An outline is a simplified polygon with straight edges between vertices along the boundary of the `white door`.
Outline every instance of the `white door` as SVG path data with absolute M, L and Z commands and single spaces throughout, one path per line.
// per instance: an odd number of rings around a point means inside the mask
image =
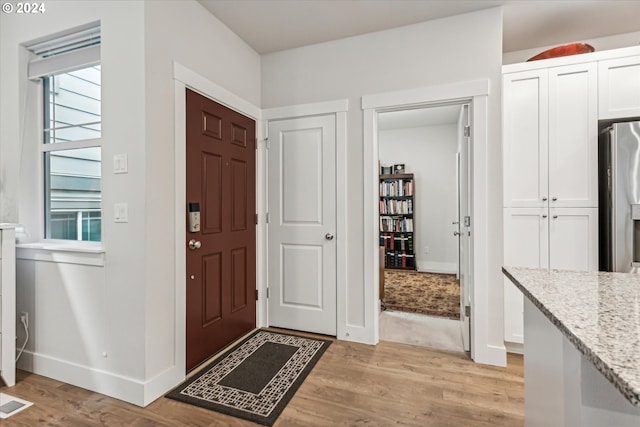
M 554 269 L 589 271 L 598 270 L 598 208 L 555 208 L 550 210 L 549 241 L 549 268 Z
M 336 235 L 336 134 L 335 116 L 321 116 L 272 121 L 268 123 L 269 147 L 269 177 L 268 192 L 269 198 L 268 251 L 269 281 L 268 318 L 271 326 L 336 336 L 336 239 L 343 237 Z
M 457 160 L 458 209 L 459 255 L 458 267 L 460 290 L 460 315 L 464 349 L 470 352 L 470 317 L 465 315 L 465 306 L 471 306 L 471 241 L 470 184 L 470 147 L 471 141 L 469 125 L 470 121 L 469 110 L 470 106 L 467 104 L 462 107 L 461 119 L 458 128 L 458 138 L 459 142 Z
M 504 208 L 504 265 L 512 267 L 547 268 L 549 259 L 548 240 L 549 233 L 548 224 L 548 210 L 544 208 Z M 523 295 L 508 278 L 504 278 L 504 341 L 522 344 L 524 339 L 523 314 Z

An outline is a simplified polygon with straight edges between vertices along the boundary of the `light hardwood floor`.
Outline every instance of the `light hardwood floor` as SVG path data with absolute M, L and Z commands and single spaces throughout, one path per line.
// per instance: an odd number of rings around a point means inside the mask
M 464 353 L 438 351 L 414 346 L 383 341 L 377 347 L 341 341 L 334 341 L 277 420 L 274 426 L 398 426 L 523 426 L 523 361 L 521 356 L 509 355 L 507 369 L 474 364 Z M 34 402 L 33 406 L 0 422 L 2 427 L 33 426 L 253 426 L 256 424 L 161 397 L 144 409 L 124 402 L 40 376 L 19 371 L 17 384 L 12 388 L 2 387 L 0 392 Z

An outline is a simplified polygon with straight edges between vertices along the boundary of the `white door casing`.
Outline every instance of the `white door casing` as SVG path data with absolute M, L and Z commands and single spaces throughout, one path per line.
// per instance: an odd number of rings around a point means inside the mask
M 269 325 L 336 336 L 336 263 L 337 252 L 336 195 L 336 124 L 335 115 L 318 116 L 269 121 L 268 125 L 269 145 L 268 159 L 269 179 L 269 223 L 268 227 L 269 243 Z
M 470 352 L 470 317 L 465 314 L 465 306 L 471 306 L 470 296 L 471 274 L 470 261 L 471 237 L 470 187 L 471 168 L 469 153 L 470 153 L 471 133 L 465 134 L 465 128 L 470 129 L 470 104 L 464 104 L 461 109 L 461 114 L 458 126 L 458 138 L 459 144 L 457 162 L 457 179 L 458 229 L 460 233 L 459 238 L 459 259 L 458 264 L 460 291 L 460 316 L 464 350 Z
M 471 117 L 473 145 L 470 154 L 472 169 L 470 194 L 472 219 L 474 231 L 470 237 L 470 268 L 473 284 L 470 288 L 471 314 L 471 358 L 477 362 L 506 367 L 506 350 L 502 342 L 497 342 L 490 332 L 496 322 L 490 313 L 494 308 L 491 300 L 489 283 L 495 279 L 493 269 L 488 260 L 491 246 L 491 219 L 489 215 L 489 178 L 486 167 L 487 156 L 490 150 L 488 143 L 488 108 L 489 80 L 478 80 L 362 96 L 362 107 L 364 118 L 364 166 L 363 170 L 364 190 L 364 246 L 365 308 L 363 333 L 372 338 L 373 343 L 378 343 L 378 319 L 379 315 L 378 274 L 379 256 L 377 243 L 378 237 L 378 159 L 377 116 L 378 112 L 425 106 L 437 103 L 468 100 L 471 105 Z

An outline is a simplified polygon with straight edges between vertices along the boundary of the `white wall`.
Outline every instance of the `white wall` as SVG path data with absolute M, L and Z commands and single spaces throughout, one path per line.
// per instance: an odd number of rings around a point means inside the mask
M 483 11 L 281 52 L 262 56 L 262 107 L 275 107 L 337 99 L 349 98 L 347 161 L 348 165 L 347 194 L 347 242 L 349 257 L 347 264 L 347 325 L 372 331 L 374 317 L 365 317 L 364 299 L 365 287 L 378 286 L 373 283 L 364 283 L 364 262 L 362 250 L 364 242 L 363 213 L 363 112 L 358 108 L 361 96 L 371 94 L 489 78 L 491 91 L 488 100 L 488 118 L 487 139 L 490 144 L 486 159 L 480 159 L 486 168 L 488 186 L 492 191 L 486 201 L 486 214 L 489 219 L 488 234 L 493 239 L 484 243 L 484 250 L 476 260 L 489 268 L 489 280 L 485 284 L 488 311 L 477 326 L 485 342 L 499 353 L 504 353 L 502 334 L 502 282 L 500 267 L 502 258 L 501 169 L 500 129 L 501 117 L 502 14 L 500 9 L 489 9 Z
M 457 238 L 452 234 L 457 229 L 451 223 L 457 219 L 456 206 L 456 173 L 457 128 L 455 124 L 387 130 L 379 130 L 379 157 L 382 165 L 405 164 L 406 172 L 414 174 L 415 185 L 414 190 L 414 249 L 416 256 L 418 270 L 443 273 L 457 273 L 458 253 Z M 425 253 L 425 246 L 429 246 L 429 252 Z
M 0 14 L 0 195 L 0 222 L 22 222 L 30 233 L 27 240 L 36 241 L 42 237 L 38 143 L 39 109 L 35 97 L 39 92 L 24 80 L 26 54 L 19 49 L 19 44 L 99 19 L 102 27 L 103 199 L 103 253 L 78 253 L 45 248 L 21 250 L 18 272 L 18 308 L 28 309 L 35 334 L 22 360 L 35 371 L 140 405 L 147 404 L 164 392 L 184 375 L 184 366 L 177 366 L 174 314 L 176 308 L 174 188 L 174 103 L 172 63 L 176 60 L 221 86 L 255 104 L 260 104 L 260 57 L 196 1 L 145 1 L 46 2 L 46 13 L 39 15 Z M 114 224 L 113 203 L 129 203 L 129 222 Z M 128 154 L 128 174 L 113 175 L 113 154 Z M 29 108 L 24 106 L 30 88 Z M 24 133 L 20 125 L 26 117 Z

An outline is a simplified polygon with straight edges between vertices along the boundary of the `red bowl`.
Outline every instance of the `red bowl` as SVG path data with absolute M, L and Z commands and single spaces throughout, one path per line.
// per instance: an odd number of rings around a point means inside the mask
M 572 43 L 549 49 L 527 60 L 527 62 L 532 61 L 551 58 L 594 52 L 595 51 L 594 47 L 588 44 L 582 43 Z

